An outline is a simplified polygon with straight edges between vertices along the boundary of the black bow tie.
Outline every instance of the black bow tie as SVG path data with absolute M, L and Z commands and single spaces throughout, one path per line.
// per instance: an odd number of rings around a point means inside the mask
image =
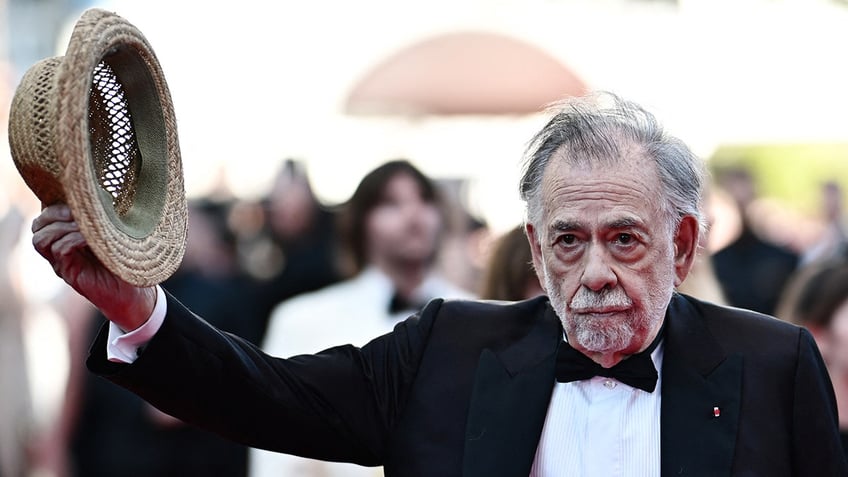
M 596 376 L 609 377 L 636 388 L 651 392 L 655 391 L 658 374 L 650 355 L 658 345 L 664 330 L 664 324 L 657 336 L 648 348 L 623 360 L 611 368 L 605 368 L 572 347 L 565 341 L 561 342 L 558 350 L 556 366 L 556 378 L 558 382 L 568 382 L 589 379 Z
M 392 298 L 389 304 L 389 313 L 393 314 L 405 311 L 418 311 L 426 305 L 426 302 L 406 299 L 396 292 L 392 297 Z

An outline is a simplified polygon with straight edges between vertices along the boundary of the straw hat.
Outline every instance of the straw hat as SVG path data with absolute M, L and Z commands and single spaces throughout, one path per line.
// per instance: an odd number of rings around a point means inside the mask
M 92 9 L 85 12 L 75 25 L 65 56 L 45 59 L 32 66 L 26 73 L 16 91 L 10 113 L 9 137 L 12 156 L 22 177 L 45 206 L 59 202 L 68 203 L 92 251 L 107 268 L 123 279 L 138 286 L 148 286 L 162 282 L 176 270 L 184 255 L 187 223 L 186 200 L 173 105 L 163 73 L 154 52 L 139 30 L 119 16 L 103 10 Z

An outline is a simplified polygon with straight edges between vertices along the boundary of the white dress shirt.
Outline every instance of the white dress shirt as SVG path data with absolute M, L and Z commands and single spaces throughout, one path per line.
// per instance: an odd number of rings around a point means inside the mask
M 112 322 L 109 323 L 107 346 L 107 359 L 114 362 L 127 363 L 132 363 L 137 359 L 140 348 L 147 344 L 158 331 L 164 321 L 167 309 L 166 298 L 162 288 L 156 285 L 157 297 L 154 309 L 147 321 L 137 329 L 130 332 L 125 332 Z
M 597 377 L 587 380 L 555 384 L 530 477 L 578 476 L 587 477 L 655 477 L 660 475 L 660 415 L 663 342 L 650 355 L 659 373 L 656 389 L 651 393 L 624 384 L 612 378 Z

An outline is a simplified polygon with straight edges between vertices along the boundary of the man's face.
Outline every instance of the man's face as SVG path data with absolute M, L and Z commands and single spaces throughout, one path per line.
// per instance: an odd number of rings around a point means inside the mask
M 694 254 L 698 225 L 693 217 L 684 218 L 679 230 L 673 230 L 660 212 L 662 188 L 654 164 L 637 153 L 631 153 L 632 157 L 625 158 L 616 166 L 569 166 L 556 155 L 551 159 L 542 182 L 542 211 L 540 223 L 528 225 L 535 266 L 555 310 L 562 321 L 570 343 L 591 357 L 605 356 L 603 365 L 612 364 L 622 357 L 639 351 L 648 346 L 660 327 L 674 287 L 682 281 L 691 266 L 691 259 L 686 253 Z
M 414 264 L 431 260 L 435 252 L 442 223 L 440 214 L 435 204 L 424 200 L 418 183 L 410 175 L 401 173 L 392 178 L 387 185 L 382 201 L 367 216 L 366 231 L 367 245 L 370 261 L 374 263 Z
M 283 178 L 278 181 L 270 195 L 269 214 L 269 221 L 272 228 L 279 237 L 285 239 L 294 239 L 308 231 L 316 211 L 316 206 L 308 184 L 301 180 L 295 180 L 288 178 Z

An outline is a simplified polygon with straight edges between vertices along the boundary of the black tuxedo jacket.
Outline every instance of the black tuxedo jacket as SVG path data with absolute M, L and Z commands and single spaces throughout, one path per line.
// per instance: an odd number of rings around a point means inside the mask
M 247 342 L 214 329 L 169 297 L 168 314 L 162 327 L 131 366 L 105 360 L 105 332 L 98 337 L 87 365 L 94 371 L 135 392 L 164 411 L 248 445 L 320 459 L 384 466 L 386 476 L 422 477 L 477 476 L 527 476 L 531 468 L 553 387 L 556 350 L 563 337 L 560 323 L 545 297 L 516 303 L 501 303 L 435 300 L 415 316 L 361 348 L 343 345 L 317 354 L 280 359 L 268 356 Z M 800 328 L 760 314 L 717 306 L 676 294 L 668 307 L 662 375 L 661 448 L 662 476 L 848 476 L 838 434 L 835 401 L 830 381 L 811 334 Z M 713 407 L 720 407 L 720 417 L 714 417 Z

